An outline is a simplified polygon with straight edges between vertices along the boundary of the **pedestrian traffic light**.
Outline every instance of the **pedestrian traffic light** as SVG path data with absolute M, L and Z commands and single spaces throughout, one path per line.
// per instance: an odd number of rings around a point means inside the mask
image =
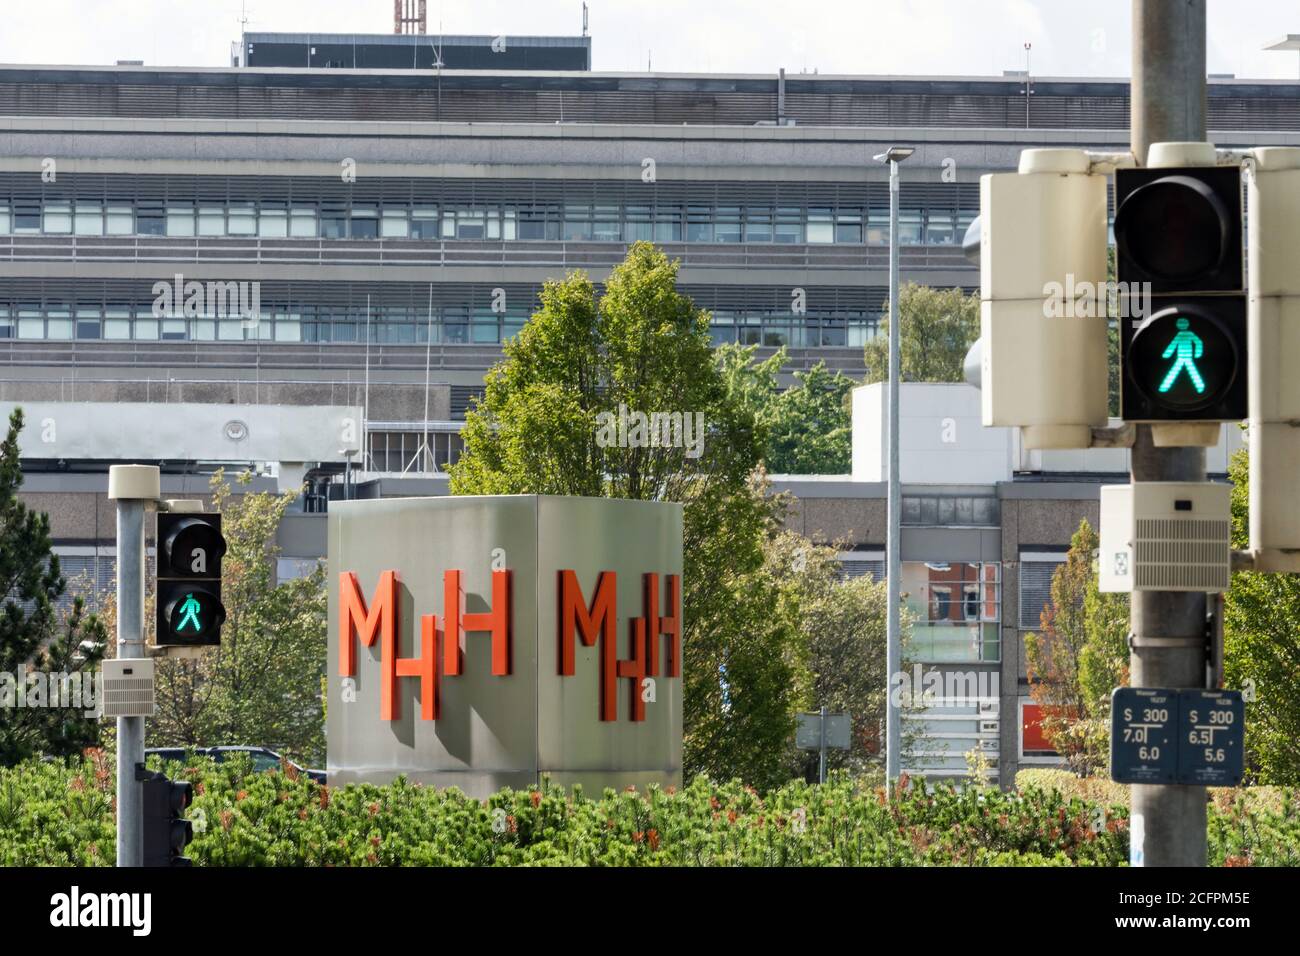
M 984 425 L 1020 427 L 1025 448 L 1088 448 L 1092 428 L 1107 424 L 1106 201 L 1107 177 L 1092 172 L 1089 154 L 1079 149 L 1033 149 L 1022 151 L 1018 173 L 985 175 L 981 179 L 980 245 L 981 293 L 980 384 Z
M 1116 275 L 1121 293 L 1121 417 L 1130 422 L 1208 421 L 1240 421 L 1247 415 L 1247 331 L 1243 263 L 1241 183 L 1239 166 L 1214 166 L 1215 154 L 1210 144 L 1157 144 L 1151 151 L 1152 167 L 1116 170 Z M 1202 159 L 1208 166 L 1170 166 L 1160 161 L 1167 157 L 1175 161 Z
M 160 646 L 199 646 L 220 644 L 220 628 L 226 619 L 221 600 L 221 561 L 227 546 L 221 532 L 221 514 L 185 512 L 159 512 L 157 536 L 156 621 L 156 643 Z
M 147 867 L 190 866 L 192 862 L 183 855 L 186 847 L 193 839 L 192 823 L 183 816 L 192 799 L 192 786 L 189 782 L 169 780 L 163 773 L 151 773 L 142 781 L 143 801 L 142 864 Z

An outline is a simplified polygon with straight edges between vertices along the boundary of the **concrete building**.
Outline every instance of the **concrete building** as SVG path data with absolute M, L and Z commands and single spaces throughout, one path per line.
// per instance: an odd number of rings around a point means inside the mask
M 441 493 L 466 409 L 506 339 L 532 314 L 542 282 L 584 268 L 599 286 L 632 240 L 652 239 L 681 261 L 680 287 L 713 314 L 714 340 L 790 348 L 786 375 L 821 361 L 855 376 L 864 372 L 862 346 L 875 335 L 888 284 L 887 177 L 870 156 L 897 142 L 916 146 L 900 190 L 903 279 L 938 287 L 976 288 L 979 273 L 962 258 L 959 239 L 978 210 L 979 176 L 1014 169 L 1023 147 L 1056 145 L 1115 150 L 1128 143 L 1128 89 L 1125 80 L 1035 78 L 1028 98 L 1025 78 L 818 76 L 555 72 L 527 64 L 480 70 L 338 65 L 260 66 L 256 46 L 245 68 L 0 66 L 0 403 L 78 403 L 72 417 L 109 421 L 128 402 L 135 431 L 153 436 L 134 459 L 162 462 L 165 494 L 202 494 L 216 464 L 257 463 L 263 488 L 301 474 L 314 488 L 282 533 L 286 573 L 324 553 L 322 509 L 348 485 L 359 495 Z M 1009 433 L 983 434 L 969 393 L 907 389 L 917 431 L 905 432 L 905 569 L 926 599 L 923 635 L 931 662 L 1000 675 L 999 690 L 970 713 L 924 716 L 929 734 L 951 733 L 949 752 L 919 770 L 955 772 L 955 748 L 995 738 L 1002 782 L 1043 749 L 1020 744 L 1021 632 L 1038 620 L 1026 582 L 1042 582 L 1082 516 L 1095 520 L 1098 482 L 1123 475 L 1123 452 L 1057 456 L 1024 453 Z M 800 501 L 791 523 L 823 540 L 845 540 L 848 570 L 877 570 L 885 538 L 877 389 L 858 392 L 853 476 L 780 480 Z M 104 493 L 108 460 L 89 442 L 71 451 L 25 437 L 26 495 L 52 516 L 57 547 L 101 576 L 114 525 Z M 1219 146 L 1300 145 L 1300 83 L 1214 79 L 1209 86 L 1209 135 Z M 274 432 L 278 406 L 360 408 L 359 446 L 247 450 L 229 434 Z M 202 439 L 170 451 L 167 424 L 183 414 L 207 423 Z

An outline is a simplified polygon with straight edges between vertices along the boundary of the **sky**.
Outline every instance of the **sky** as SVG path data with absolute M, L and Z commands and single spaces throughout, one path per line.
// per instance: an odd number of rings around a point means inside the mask
M 715 72 L 800 73 L 995 75 L 1027 67 L 1037 76 L 1127 76 L 1129 72 L 1129 0 L 588 0 L 596 71 Z M 157 66 L 227 66 L 245 6 L 249 32 L 392 32 L 392 0 L 0 0 L 0 63 L 111 64 L 122 58 Z M 1300 78 L 1300 52 L 1263 52 L 1266 43 L 1300 31 L 1300 5 L 1293 0 L 1209 0 L 1208 72 L 1255 78 Z M 428 0 L 430 33 L 497 35 L 579 35 L 582 0 Z

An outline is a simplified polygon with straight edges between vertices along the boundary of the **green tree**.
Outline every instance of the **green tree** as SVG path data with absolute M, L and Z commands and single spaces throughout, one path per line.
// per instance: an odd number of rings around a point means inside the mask
M 1026 635 L 1027 668 L 1033 698 L 1042 708 L 1042 730 L 1055 748 L 1082 777 L 1104 768 L 1108 758 L 1110 693 L 1113 687 L 1127 685 L 1129 612 L 1127 595 L 1100 593 L 1094 557 L 1100 541 L 1088 521 L 1084 518 L 1072 537 L 1067 559 L 1053 573 L 1049 603 L 1041 610 L 1041 633 Z
M 960 382 L 964 380 L 963 363 L 969 348 L 980 335 L 980 307 L 978 293 L 967 294 L 958 288 L 942 290 L 907 282 L 900 289 L 900 312 L 902 316 L 900 350 L 902 380 L 916 382 Z M 887 304 L 888 314 L 881 322 L 878 334 L 867 343 L 864 356 L 867 369 L 866 383 L 888 380 L 888 328 L 893 315 L 893 304 Z
M 885 583 L 866 576 L 844 579 L 835 547 L 819 545 L 793 532 L 786 531 L 771 539 L 766 549 L 768 574 L 782 583 L 780 601 L 782 615 L 788 619 L 799 638 L 790 653 L 800 709 L 812 711 L 824 705 L 832 712 L 848 712 L 853 722 L 852 746 L 849 751 L 831 751 L 827 766 L 861 773 L 882 766 L 880 730 L 885 720 L 887 699 L 886 646 L 888 595 Z M 794 772 L 814 780 L 818 760 L 816 752 L 791 751 Z M 906 639 L 909 622 L 905 614 L 903 622 Z
M 758 347 L 729 344 L 716 350 L 729 394 L 744 407 L 750 410 L 767 435 L 763 458 L 769 472 L 780 474 L 843 474 L 849 472 L 851 456 L 851 422 L 850 393 L 856 382 L 838 370 L 831 372 L 822 360 L 809 370 L 794 372 L 795 385 L 782 390 L 777 379 L 789 356 L 784 346 L 768 359 L 758 360 L 755 354 Z
M 1248 772 L 1258 783 L 1296 786 L 1300 781 L 1300 643 L 1300 575 L 1245 572 L 1234 572 L 1226 601 L 1225 624 L 1225 685 L 1239 689 L 1254 685 L 1254 700 L 1247 704 L 1246 737 Z M 1232 547 L 1244 550 L 1249 545 L 1248 456 L 1243 448 L 1230 460 L 1229 475 L 1232 482 Z
M 686 772 L 741 777 L 760 787 L 780 781 L 783 774 L 782 752 L 793 727 L 788 628 L 776 613 L 778 585 L 763 573 L 763 542 L 776 528 L 785 500 L 766 494 L 766 482 L 755 474 L 767 438 L 751 410 L 731 397 L 711 347 L 707 315 L 676 290 L 677 265 L 649 243 L 635 243 L 610 276 L 598 301 L 591 281 L 581 271 L 543 286 L 540 309 L 504 348 L 505 360 L 487 374 L 483 399 L 466 415 L 464 454 L 450 472 L 454 494 L 544 493 L 684 502 L 683 661 Z M 637 413 L 680 413 L 685 421 L 706 423 L 694 447 L 622 433 L 620 422 Z
M 149 746 L 201 746 L 240 744 L 271 746 L 315 766 L 324 761 L 324 707 L 321 681 L 326 659 L 326 594 L 323 562 L 303 577 L 276 582 L 276 532 L 297 493 L 247 492 L 236 494 L 220 470 L 210 480 L 214 508 L 223 514 L 222 530 L 228 546 L 222 564 L 222 601 L 227 613 L 219 647 L 204 650 L 197 659 L 160 659 L 157 668 L 157 715 L 149 724 Z M 247 472 L 235 476 L 236 485 L 246 487 L 253 476 Z
M 57 556 L 53 554 L 48 515 L 28 508 L 17 496 L 22 482 L 18 440 L 25 421 L 21 409 L 15 409 L 10 416 L 6 437 L 0 448 L 0 721 L 0 764 L 10 765 L 37 754 L 68 756 L 98 742 L 99 720 L 85 715 L 85 707 L 54 706 L 48 675 L 76 675 L 83 686 L 93 680 L 107 640 L 107 631 L 98 616 L 85 614 L 83 601 L 77 597 L 71 610 L 61 621 L 56 605 L 67 589 Z M 41 701 L 45 706 L 15 707 L 19 693 Z M 30 673 L 39 672 L 33 684 L 18 681 L 20 665 Z M 53 687 L 63 701 L 63 687 L 58 679 Z

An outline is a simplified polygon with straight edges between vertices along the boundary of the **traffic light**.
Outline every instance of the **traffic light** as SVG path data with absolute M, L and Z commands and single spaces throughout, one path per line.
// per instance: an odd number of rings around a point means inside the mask
M 1021 427 L 1025 448 L 1087 448 L 1093 427 L 1107 424 L 1106 208 L 1107 178 L 1092 172 L 1088 153 L 1075 149 L 1032 149 L 1022 151 L 1018 173 L 984 175 L 981 179 L 980 241 L 981 293 L 980 383 L 984 425 Z
M 1300 378 L 1291 364 L 1300 357 L 1300 147 L 1270 147 L 1254 149 L 1254 166 L 1248 187 L 1249 326 L 1249 512 L 1250 546 L 1257 570 L 1300 572 L 1300 427 Z
M 169 780 L 163 773 L 151 773 L 142 781 L 143 797 L 143 865 L 160 867 L 175 866 L 191 866 L 191 861 L 183 855 L 185 848 L 193 839 L 192 823 L 183 817 L 192 800 L 192 785 L 187 782 Z
M 1121 293 L 1121 418 L 1136 422 L 1210 422 L 1243 420 L 1247 414 L 1247 331 L 1243 265 L 1241 179 L 1238 166 L 1214 166 L 1214 149 L 1206 143 L 1198 156 L 1175 149 L 1185 144 L 1159 144 L 1151 149 L 1152 167 L 1116 170 L 1116 275 Z M 1189 155 L 1212 164 L 1201 166 L 1165 166 L 1162 157 L 1185 160 Z
M 157 534 L 156 625 L 156 645 L 161 646 L 199 646 L 220 644 L 220 628 L 226 619 L 221 600 L 221 561 L 227 546 L 221 532 L 221 515 L 213 513 L 175 512 L 159 512 Z

